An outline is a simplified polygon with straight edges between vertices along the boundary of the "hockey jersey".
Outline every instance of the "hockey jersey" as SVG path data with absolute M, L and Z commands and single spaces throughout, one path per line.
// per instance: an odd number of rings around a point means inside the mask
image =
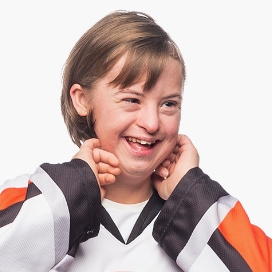
M 167 201 L 163 201 L 155 191 L 140 214 L 127 241 L 124 241 L 108 212 L 101 204 L 100 191 L 94 175 L 87 163 L 79 159 L 74 159 L 70 162 L 59 164 L 42 164 L 33 175 L 24 175 L 5 182 L 0 188 L 0 272 L 5 272 L 92 271 L 98 272 L 111 271 L 132 271 L 153 272 L 165 271 L 216 272 L 220 271 L 245 272 L 249 271 L 260 272 L 272 272 L 272 240 L 259 228 L 251 224 L 240 202 L 225 191 L 217 182 L 212 180 L 199 168 L 193 168 L 184 176 Z

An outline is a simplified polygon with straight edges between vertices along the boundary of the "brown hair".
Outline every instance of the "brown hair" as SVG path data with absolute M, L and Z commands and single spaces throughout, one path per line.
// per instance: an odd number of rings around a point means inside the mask
M 153 18 L 146 14 L 140 12 L 116 11 L 109 14 L 100 20 L 87 31 L 83 35 L 74 46 L 65 64 L 63 75 L 63 84 L 61 98 L 61 108 L 63 117 L 72 141 L 79 147 L 85 139 L 96 137 L 92 112 L 89 112 L 87 116 L 80 116 L 76 111 L 73 105 L 70 95 L 70 89 L 73 84 L 79 84 L 90 93 L 97 80 L 105 76 L 122 56 L 126 53 L 126 60 L 124 65 L 119 74 L 110 84 L 124 88 L 136 83 L 143 75 L 146 75 L 145 90 L 149 90 L 156 82 L 170 56 L 176 59 L 180 62 L 183 73 L 183 80 L 185 80 L 185 67 L 183 59 L 178 48 L 167 33 L 155 22 Z

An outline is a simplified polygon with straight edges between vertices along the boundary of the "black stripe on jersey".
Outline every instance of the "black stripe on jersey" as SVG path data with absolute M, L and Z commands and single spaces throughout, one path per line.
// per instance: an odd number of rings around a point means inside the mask
M 10 206 L 4 210 L 0 210 L 0 219 L 1 217 L 0 224 L 0 228 L 8 224 L 12 223 L 18 214 L 22 206 L 23 202 L 19 202 Z
M 41 194 L 41 192 L 38 188 L 34 183 L 30 183 L 28 186 L 27 192 L 26 199 L 29 199 L 40 194 Z
M 188 242 L 193 231 L 205 213 L 220 197 L 228 195 L 228 194 L 220 185 L 220 184 L 210 179 L 208 175 L 204 174 L 200 168 L 196 167 L 187 172 L 186 174 L 179 183 L 164 205 L 160 214 L 156 220 L 154 226 L 153 235 L 155 239 L 171 258 L 175 260 L 180 252 Z
M 157 191 L 155 191 L 142 211 L 136 222 L 128 239 L 127 244 L 128 244 L 140 235 L 143 231 L 151 222 L 157 215 L 161 209 L 165 202 L 165 200 L 161 199 L 158 194 Z
M 143 231 L 152 221 L 157 215 L 161 209 L 165 202 L 165 201 L 161 199 L 156 191 L 155 191 L 149 200 L 140 214 L 134 226 L 126 244 L 128 244 L 131 242 L 140 235 Z M 125 242 L 119 230 L 110 216 L 104 207 L 102 209 L 102 213 L 101 224 L 117 239 L 121 242 L 125 244 Z
M 248 265 L 237 250 L 228 242 L 218 229 L 213 233 L 213 234 L 210 239 L 208 243 L 208 244 L 230 271 L 235 272 L 252 272 L 251 268 Z
M 119 230 L 109 214 L 106 209 L 102 206 L 102 210 L 101 223 L 113 236 L 121 242 L 125 244 L 125 242 Z
M 48 164 L 48 163 L 41 165 L 41 167 L 59 187 L 63 193 L 66 199 L 70 214 L 70 234 L 69 249 L 76 243 L 83 242 L 90 238 L 97 236 L 99 231 L 101 212 L 101 201 L 100 190 L 94 174 L 89 165 L 84 161 L 80 159 L 74 159 L 69 162 L 61 164 Z
M 17 216 L 20 211 L 23 204 L 26 200 L 36 196 L 37 195 L 41 194 L 40 190 L 32 183 L 31 183 L 28 185 L 26 198 L 25 200 L 14 204 L 5 209 L 0 211 L 0 219 L 1 217 L 0 224 L 0 228 L 8 224 L 12 223 Z

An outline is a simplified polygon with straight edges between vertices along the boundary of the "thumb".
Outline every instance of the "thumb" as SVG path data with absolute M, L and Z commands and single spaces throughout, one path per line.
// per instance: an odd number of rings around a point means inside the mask
M 155 172 L 151 174 L 151 179 L 153 183 L 154 188 L 155 188 L 162 199 L 166 200 L 168 198 L 168 194 L 165 192 L 166 186 L 166 182 L 165 178 L 162 177 Z

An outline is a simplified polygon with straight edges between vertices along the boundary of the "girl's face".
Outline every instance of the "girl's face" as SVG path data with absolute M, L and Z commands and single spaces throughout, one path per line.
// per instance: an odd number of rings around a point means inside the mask
M 179 62 L 170 57 L 167 65 L 153 88 L 147 91 L 143 91 L 144 80 L 124 89 L 107 84 L 117 76 L 126 58 L 122 57 L 112 69 L 105 77 L 98 81 L 93 91 L 93 95 L 91 103 L 95 122 L 95 132 L 101 144 L 101 148 L 114 154 L 119 160 L 122 173 L 126 178 L 131 177 L 148 177 L 153 171 L 167 156 L 171 152 L 177 141 L 181 112 L 182 88 L 182 72 Z

